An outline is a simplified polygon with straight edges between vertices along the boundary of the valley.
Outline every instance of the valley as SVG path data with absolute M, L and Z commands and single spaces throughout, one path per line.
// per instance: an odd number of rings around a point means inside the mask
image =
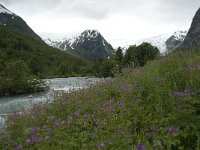
M 200 50 L 200 8 L 192 7 L 196 3 L 189 1 L 187 6 L 178 4 L 176 0 L 172 3 L 160 0 L 152 2 L 151 5 L 133 0 L 127 3 L 116 1 L 98 2 L 94 0 L 85 2 L 75 1 L 69 3 L 65 0 L 56 2 L 44 0 L 39 2 L 37 0 L 33 2 L 27 1 L 3 1 L 4 6 L 0 3 L 0 149 L 4 150 L 57 149 L 64 150 L 95 149 L 102 150 L 106 149 L 113 150 L 117 149 L 122 150 L 196 150 L 200 149 Z M 144 38 L 132 39 L 120 38 L 118 34 L 138 36 Z M 188 20 L 192 21 L 190 28 L 186 31 L 182 30 Z M 30 21 L 31 26 L 39 30 L 35 32 L 18 13 Z M 46 29 L 50 31 L 63 31 L 59 33 L 38 32 L 42 29 Z M 78 26 L 80 32 L 70 33 L 65 31 L 75 30 Z M 192 16 L 195 9 L 193 20 L 186 17 L 188 13 Z M 160 35 L 151 37 L 152 33 L 157 33 L 160 29 Z M 16 13 L 9 10 L 5 6 L 15 9 Z M 111 38 L 107 38 L 109 34 L 116 35 Z M 92 29 L 98 26 L 100 30 Z M 47 20 L 49 14 L 51 21 Z

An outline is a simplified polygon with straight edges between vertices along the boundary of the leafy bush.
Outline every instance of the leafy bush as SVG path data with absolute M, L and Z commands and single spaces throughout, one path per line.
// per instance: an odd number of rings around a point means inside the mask
M 153 46 L 149 43 L 142 43 L 141 45 L 137 46 L 131 46 L 128 48 L 124 57 L 124 62 L 127 66 L 128 63 L 130 66 L 130 63 L 134 63 L 135 68 L 137 66 L 143 66 L 148 62 L 146 61 L 153 60 L 157 57 L 158 57 L 159 53 L 159 52 L 158 48 Z

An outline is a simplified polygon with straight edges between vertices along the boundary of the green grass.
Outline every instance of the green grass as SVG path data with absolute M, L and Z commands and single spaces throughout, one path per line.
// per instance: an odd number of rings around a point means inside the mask
M 131 69 L 119 75 L 113 79 L 108 79 L 107 82 L 93 87 L 89 89 L 74 92 L 59 98 L 52 104 L 39 106 L 35 106 L 32 111 L 28 112 L 23 116 L 14 115 L 9 117 L 9 125 L 6 130 L 6 134 L 1 138 L 0 145 L 0 149 L 13 149 L 20 145 L 25 149 L 73 149 L 124 149 L 137 149 L 144 150 L 144 146 L 148 150 L 155 149 L 160 150 L 164 149 L 181 150 L 200 150 L 200 51 L 191 51 L 189 52 L 174 52 L 163 58 L 155 61 L 150 62 L 145 67 L 136 69 Z

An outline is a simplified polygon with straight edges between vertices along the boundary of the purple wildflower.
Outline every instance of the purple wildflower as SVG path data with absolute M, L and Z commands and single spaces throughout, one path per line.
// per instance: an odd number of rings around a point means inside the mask
M 31 133 L 32 135 L 36 133 L 38 129 L 38 128 L 33 127 L 32 129 L 31 127 Z
M 23 149 L 21 144 L 17 145 L 14 149 L 15 150 L 22 150 Z
M 52 133 L 52 129 L 51 128 L 47 128 L 46 130 L 48 134 L 51 134 Z
M 184 91 L 186 93 L 192 95 L 194 95 L 196 91 L 194 88 L 188 88 L 186 87 Z
M 130 131 L 128 131 L 127 133 L 127 137 L 128 135 L 129 137 L 132 136 L 132 132 Z
M 32 139 L 27 139 L 26 142 L 27 145 L 30 145 L 34 143 L 30 140 Z
M 149 132 L 148 135 L 149 140 L 152 140 L 153 138 L 153 132 Z
M 80 111 L 77 111 L 73 114 L 77 117 L 81 116 L 80 115 Z
M 137 145 L 137 150 L 146 150 L 145 145 L 146 144 L 141 143 Z
M 100 122 L 96 121 L 95 121 L 94 125 L 99 129 L 101 124 Z
M 168 130 L 168 131 L 171 135 L 174 131 L 174 128 L 173 127 L 169 127 Z
M 109 106 L 109 110 L 112 111 L 114 111 L 114 107 L 113 106 Z
M 116 100 L 115 99 L 113 96 L 110 100 L 110 103 L 112 103 Z
M 58 126 L 59 125 L 61 124 L 61 120 L 60 119 L 56 119 L 54 122 L 54 124 Z
M 173 96 L 182 98 L 185 97 L 185 93 L 183 92 L 173 92 L 172 94 Z
M 38 143 L 42 141 L 42 137 L 39 135 L 38 135 L 34 138 L 34 142 Z
M 73 117 L 71 115 L 68 120 L 68 124 L 71 125 L 73 122 Z

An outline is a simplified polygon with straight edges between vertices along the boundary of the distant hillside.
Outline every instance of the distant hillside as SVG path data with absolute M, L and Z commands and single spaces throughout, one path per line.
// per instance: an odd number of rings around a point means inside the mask
M 10 89 L 6 91 L 12 91 L 11 88 L 18 90 L 19 86 L 16 89 L 16 85 L 17 80 L 23 81 L 29 77 L 33 76 L 43 78 L 51 77 L 55 77 L 80 76 L 80 75 L 85 76 L 89 73 L 91 73 L 90 69 L 90 64 L 84 61 L 59 50 L 51 47 L 47 45 L 43 42 L 39 41 L 21 33 L 2 25 L 0 25 L 0 97 L 5 89 Z M 23 93 L 22 90 L 18 93 Z
M 69 53 L 80 58 L 88 60 L 94 60 L 106 58 L 112 54 L 113 50 L 113 48 L 104 38 L 97 30 L 87 30 L 81 33 L 76 33 L 73 35 L 68 35 L 64 36 L 64 34 L 62 39 L 61 36 L 54 34 L 55 37 L 53 37 L 53 34 L 40 34 L 44 41 L 51 46 L 55 47 L 68 52 Z
M 0 24 L 4 24 L 2 25 L 7 26 L 18 31 L 30 36 L 34 38 L 42 41 L 40 37 L 33 31 L 21 17 L 15 14 L 6 8 L 2 5 L 0 3 Z

